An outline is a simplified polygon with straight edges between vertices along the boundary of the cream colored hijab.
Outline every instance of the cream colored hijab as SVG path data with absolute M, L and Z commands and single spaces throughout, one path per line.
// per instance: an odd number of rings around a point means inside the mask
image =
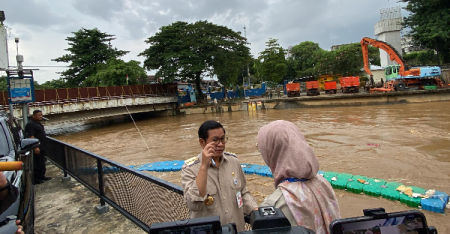
M 321 176 L 317 176 L 319 165 L 317 158 L 301 132 L 292 122 L 281 121 L 275 121 L 261 128 L 258 134 L 258 147 L 266 164 L 270 167 L 274 178 L 274 185 L 282 191 L 286 203 L 297 224 L 313 230 L 318 234 L 330 234 L 329 227 L 332 220 L 340 219 L 340 211 L 335 194 L 331 186 L 326 179 Z M 306 181 L 290 182 L 289 181 L 281 182 L 286 178 L 308 179 Z
M 316 177 L 319 169 L 319 164 L 317 158 L 304 136 L 297 127 L 296 125 L 287 121 L 279 120 L 270 123 L 259 130 L 257 138 L 258 147 L 265 162 L 270 168 L 273 175 L 275 188 L 284 179 L 288 178 L 307 179 L 312 179 Z

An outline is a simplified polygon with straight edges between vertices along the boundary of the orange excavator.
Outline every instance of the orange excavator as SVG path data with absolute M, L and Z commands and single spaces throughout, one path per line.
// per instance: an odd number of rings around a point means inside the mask
M 388 54 L 391 61 L 395 61 L 398 65 L 390 65 L 385 68 L 385 72 L 386 82 L 384 83 L 384 87 L 378 88 L 371 88 L 370 91 L 379 91 L 383 92 L 396 91 L 404 91 L 414 87 L 422 89 L 427 86 L 435 86 L 444 87 L 443 82 L 438 78 L 441 74 L 441 68 L 436 66 L 432 67 L 423 67 L 410 69 L 409 67 L 394 47 L 385 42 L 365 37 L 361 41 L 362 50 L 364 62 L 364 70 L 372 77 L 372 73 L 369 68 L 368 45 L 376 47 L 383 50 Z

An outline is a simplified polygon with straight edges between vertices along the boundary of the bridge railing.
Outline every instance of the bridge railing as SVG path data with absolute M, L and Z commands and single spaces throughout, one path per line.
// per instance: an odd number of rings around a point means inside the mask
M 47 137 L 47 148 L 52 150 L 47 150 L 47 157 L 57 166 L 63 170 L 65 176 L 69 175 L 89 189 L 100 198 L 100 203 L 102 206 L 107 203 L 136 224 L 145 231 L 149 233 L 150 225 L 153 223 L 163 222 L 189 218 L 189 211 L 185 204 L 181 187 L 144 173 L 132 169 L 126 166 L 108 159 L 76 147 L 53 138 Z
M 78 102 L 86 102 L 100 100 L 116 99 L 136 97 L 164 97 L 177 96 L 177 88 L 176 84 L 149 84 L 145 85 L 134 85 L 120 86 L 98 87 L 87 87 L 73 88 L 57 89 L 35 90 L 35 102 L 28 105 L 32 106 L 36 106 L 60 104 Z M 1 109 L 7 108 L 8 104 L 8 91 L 4 91 L 0 93 L 0 105 L 2 105 Z

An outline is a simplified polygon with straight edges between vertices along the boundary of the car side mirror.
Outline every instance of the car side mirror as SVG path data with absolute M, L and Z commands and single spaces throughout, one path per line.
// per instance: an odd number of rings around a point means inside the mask
M 32 138 L 26 138 L 21 141 L 21 150 L 17 152 L 20 154 L 23 154 L 34 149 L 40 145 L 40 143 L 38 139 Z

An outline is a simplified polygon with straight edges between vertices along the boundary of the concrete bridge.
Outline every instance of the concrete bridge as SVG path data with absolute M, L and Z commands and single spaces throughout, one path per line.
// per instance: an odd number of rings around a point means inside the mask
M 37 109 L 42 110 L 44 115 L 50 119 L 47 123 L 54 123 L 87 119 L 92 119 L 146 112 L 152 112 L 156 115 L 173 115 L 177 107 L 177 92 L 176 85 L 172 84 L 153 84 L 151 85 L 136 85 L 122 86 L 100 87 L 39 90 L 35 90 L 35 102 L 28 104 L 30 114 Z M 7 91 L 0 93 L 0 108 L 5 111 L 9 112 L 8 106 Z M 15 117 L 22 117 L 22 105 L 14 104 L 13 113 Z

